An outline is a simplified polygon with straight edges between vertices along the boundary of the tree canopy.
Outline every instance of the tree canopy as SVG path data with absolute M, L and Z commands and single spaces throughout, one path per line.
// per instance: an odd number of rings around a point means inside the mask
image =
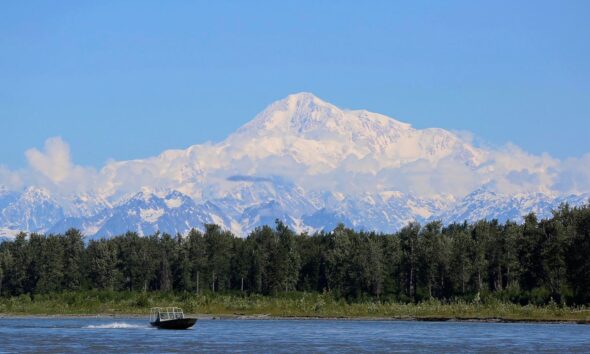
M 438 220 L 424 225 L 412 222 L 396 233 L 388 234 L 352 230 L 340 225 L 330 232 L 321 232 L 311 235 L 295 232 L 277 219 L 275 227 L 265 226 L 257 228 L 245 238 L 239 238 L 215 225 L 205 225 L 204 232 L 192 229 L 187 235 L 158 234 L 142 237 L 132 231 L 116 237 L 85 242 L 79 230 L 72 229 L 61 235 L 20 234 L 13 240 L 0 243 L 0 296 L 30 295 L 89 289 L 105 289 L 125 291 L 243 292 L 270 295 L 289 291 L 330 292 L 336 297 L 351 300 L 370 298 L 410 302 L 434 298 L 441 299 L 478 298 L 482 296 L 494 296 L 501 300 L 524 304 L 543 304 L 551 302 L 574 304 L 590 304 L 590 205 L 573 208 L 563 204 L 549 219 L 539 220 L 534 214 L 526 215 L 523 224 L 482 220 L 472 224 L 464 223 L 445 226 Z

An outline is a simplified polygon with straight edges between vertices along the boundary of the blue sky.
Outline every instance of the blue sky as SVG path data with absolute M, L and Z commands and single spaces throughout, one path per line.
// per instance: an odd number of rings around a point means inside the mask
M 514 143 L 535 154 L 546 152 L 557 157 L 579 156 L 590 151 L 590 27 L 587 17 L 590 10 L 589 1 L 491 1 L 371 2 L 347 1 L 213 2 L 84 1 L 63 2 L 3 1 L 0 17 L 0 164 L 14 169 L 26 165 L 24 150 L 42 146 L 47 137 L 60 136 L 70 144 L 75 163 L 99 167 L 109 158 L 120 160 L 151 156 L 169 148 L 181 148 L 198 143 L 221 140 L 275 100 L 294 92 L 309 91 L 343 108 L 363 108 L 393 116 L 420 128 L 433 127 L 469 131 L 491 144 Z

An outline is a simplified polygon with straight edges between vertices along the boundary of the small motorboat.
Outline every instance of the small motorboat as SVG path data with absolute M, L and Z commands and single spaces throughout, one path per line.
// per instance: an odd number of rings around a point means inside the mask
M 157 307 L 151 308 L 150 319 L 150 324 L 155 327 L 163 329 L 187 329 L 191 327 L 196 323 L 197 319 L 195 318 L 185 318 L 184 314 L 182 309 L 175 307 L 170 307 L 162 308 Z

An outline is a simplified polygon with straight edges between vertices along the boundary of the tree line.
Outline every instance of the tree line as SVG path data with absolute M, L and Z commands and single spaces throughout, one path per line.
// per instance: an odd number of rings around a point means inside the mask
M 119 291 L 173 291 L 194 293 L 213 292 L 239 292 L 272 295 L 290 291 L 329 292 L 335 297 L 351 301 L 369 299 L 410 302 L 434 298 L 451 301 L 458 299 L 477 299 L 488 296 L 516 303 L 545 304 L 551 302 L 570 304 L 590 304 L 590 204 L 579 207 L 562 206 L 554 211 L 551 218 L 540 220 L 533 214 L 526 215 L 522 224 L 483 220 L 473 223 L 456 223 L 445 226 L 438 220 L 424 225 L 412 222 L 396 233 L 386 234 L 353 230 L 340 225 L 330 232 L 320 232 L 312 235 L 296 233 L 279 220 L 274 227 L 258 227 L 245 238 L 240 238 L 216 225 L 205 225 L 204 232 L 192 229 L 186 236 L 159 234 L 142 237 L 132 231 L 116 237 L 85 242 L 82 234 L 74 228 L 60 235 L 20 234 L 13 240 L 0 243 L 0 296 L 12 296 L 95 289 Z

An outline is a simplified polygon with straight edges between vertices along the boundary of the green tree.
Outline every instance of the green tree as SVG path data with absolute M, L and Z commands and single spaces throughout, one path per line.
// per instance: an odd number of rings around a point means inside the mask
M 590 303 L 590 257 L 587 256 L 590 254 L 590 202 L 588 205 L 574 210 L 575 228 L 575 233 L 572 238 L 567 254 L 567 261 L 568 277 L 574 292 L 574 299 L 577 304 L 586 304 Z
M 190 268 L 191 285 L 190 289 L 198 293 L 202 291 L 204 284 L 203 277 L 207 269 L 207 263 L 208 259 L 206 246 L 203 234 L 197 230 L 192 229 L 187 236 L 185 246 L 187 250 L 188 261 Z
M 106 240 L 96 241 L 92 240 L 89 244 L 86 252 L 88 279 L 92 288 L 99 289 L 107 289 L 112 290 L 115 288 L 116 270 L 117 259 L 115 251 Z
M 117 266 L 123 277 L 123 288 L 130 290 L 141 291 L 147 291 L 150 284 L 154 281 L 159 260 L 154 253 L 155 250 L 151 247 L 148 238 L 140 237 L 137 233 L 129 232 L 123 236 L 116 239 L 118 245 Z
M 8 247 L 4 247 L 0 246 L 0 296 L 6 295 L 10 295 L 10 286 L 11 284 L 7 282 L 8 275 L 12 270 L 14 266 L 14 260 L 10 251 Z
M 61 239 L 63 243 L 63 288 L 67 290 L 76 290 L 80 289 L 81 281 L 81 271 L 82 257 L 84 250 L 83 236 L 77 229 L 69 229 Z
M 566 227 L 559 220 L 555 218 L 551 220 L 543 220 L 540 227 L 544 232 L 545 236 L 545 240 L 542 251 L 543 274 L 546 276 L 544 283 L 549 290 L 552 298 L 558 302 L 562 302 L 562 294 L 566 277 L 567 266 L 566 263 L 566 253 L 569 247 L 569 240 L 566 235 Z
M 444 280 L 446 276 L 447 255 L 445 254 L 446 246 L 441 234 L 442 224 L 439 220 L 427 224 L 423 227 L 419 235 L 419 242 L 418 246 L 419 252 L 419 275 L 420 281 L 426 288 L 429 299 L 434 297 L 433 288 L 440 295 L 444 286 Z
M 543 255 L 543 248 L 544 234 L 543 230 L 539 227 L 536 215 L 532 213 L 525 217 L 522 236 L 517 244 L 519 261 L 521 268 L 520 284 L 522 288 L 529 291 L 540 286 L 544 277 L 542 257 Z
M 463 224 L 453 224 L 448 227 L 445 232 L 449 234 L 451 241 L 450 270 L 451 278 L 453 282 L 454 293 L 464 295 L 469 291 L 469 287 L 470 281 L 473 275 L 472 251 L 474 247 L 473 240 L 470 234 L 470 230 L 468 225 L 465 223 Z
M 472 233 L 472 242 L 473 246 L 472 253 L 472 262 L 475 278 L 476 290 L 478 293 L 488 288 L 486 282 L 490 260 L 488 256 L 488 252 L 491 242 L 491 224 L 487 221 L 483 220 L 478 222 L 473 226 Z
M 284 291 L 295 290 L 299 276 L 300 264 L 300 259 L 294 233 L 282 222 L 280 220 L 276 220 L 276 235 L 277 244 L 274 252 L 272 253 L 274 257 L 271 261 L 275 278 L 274 285 L 275 291 L 284 289 Z
M 223 231 L 219 226 L 209 224 L 205 226 L 206 230 L 204 236 L 207 253 L 208 262 L 207 262 L 209 285 L 210 283 L 212 292 L 221 291 L 231 288 L 230 280 L 231 250 L 233 235 L 227 231 Z
M 35 283 L 35 293 L 48 293 L 65 290 L 64 289 L 73 290 L 66 287 L 66 283 L 64 280 L 64 265 L 66 262 L 64 253 L 66 248 L 63 241 L 63 237 L 52 235 L 47 237 L 31 234 L 29 244 L 34 255 L 30 264 L 29 279 Z
M 421 227 L 418 223 L 412 222 L 401 230 L 399 233 L 401 250 L 402 252 L 401 262 L 402 278 L 403 276 L 407 296 L 413 300 L 416 298 L 417 273 L 419 252 L 419 235 Z

